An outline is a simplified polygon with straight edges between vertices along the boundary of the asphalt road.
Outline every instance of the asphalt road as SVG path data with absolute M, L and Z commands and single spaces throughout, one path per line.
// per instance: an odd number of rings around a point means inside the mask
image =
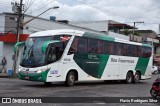
M 106 81 L 108 82 L 101 81 L 91 82 L 80 82 L 76 83 L 76 85 L 72 87 L 67 87 L 62 83 L 54 83 L 50 86 L 45 85 L 41 82 L 37 82 L 25 81 L 17 79 L 9 78 L 0 78 L 0 97 L 74 97 L 69 99 L 73 99 L 73 102 L 75 97 L 113 97 L 114 100 L 116 96 L 121 98 L 124 97 L 150 97 L 150 93 L 149 93 L 151 86 L 154 81 L 159 75 L 154 75 L 153 74 L 152 79 L 144 80 L 137 84 L 125 84 L 122 80 L 122 82 L 115 81 L 115 82 Z M 65 105 L 69 106 L 72 105 L 79 106 L 84 105 L 91 106 L 95 105 L 99 105 L 124 106 L 135 106 L 135 103 L 108 103 L 96 101 L 91 101 L 91 103 L 72 103 L 73 104 L 68 103 L 64 103 L 58 104 L 59 103 L 49 104 L 50 103 L 45 104 L 46 105 L 51 105 L 61 106 Z M 136 103 L 136 106 L 159 106 L 160 104 L 158 103 Z M 16 104 L 4 104 L 7 105 L 16 106 Z M 36 105 L 36 104 L 30 104 L 29 105 L 37 106 Z M 39 106 L 44 105 L 44 104 L 37 104 Z M 26 105 L 28 105 L 27 104 L 23 104 Z M 88 98 L 83 98 L 86 99 Z M 95 98 L 90 98 L 93 99 Z

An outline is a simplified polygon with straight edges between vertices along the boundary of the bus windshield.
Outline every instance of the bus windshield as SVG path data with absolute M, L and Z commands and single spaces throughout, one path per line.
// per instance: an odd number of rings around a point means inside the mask
M 21 59 L 20 64 L 21 66 L 28 67 L 32 67 L 41 66 L 45 64 L 45 52 L 44 54 L 41 50 L 42 44 L 46 41 L 50 40 L 52 38 L 50 37 L 34 37 L 36 38 L 31 37 L 33 38 L 28 38 L 25 44 Z
M 29 37 L 26 42 L 24 48 L 21 59 L 20 64 L 21 66 L 26 67 L 37 67 L 52 63 L 53 62 L 54 62 L 60 59 L 67 44 L 70 38 L 70 35 L 53 35 L 55 36 L 39 37 Z M 61 42 L 59 43 L 50 45 L 46 53 L 41 50 L 43 43 L 47 41 L 51 41 L 49 40 L 58 40 Z

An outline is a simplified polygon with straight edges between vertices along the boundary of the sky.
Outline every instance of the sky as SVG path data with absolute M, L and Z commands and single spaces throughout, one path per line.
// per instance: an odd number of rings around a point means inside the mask
M 119 22 L 128 24 L 133 26 L 133 22 L 139 22 L 137 21 L 145 22 L 140 24 L 136 23 L 136 27 L 140 29 L 149 29 L 153 30 L 158 33 L 159 29 L 160 19 L 160 1 L 158 0 L 22 0 L 25 5 L 25 11 L 27 8 L 26 14 L 34 15 L 35 16 L 41 13 L 47 9 L 54 6 L 58 6 L 61 8 L 57 9 L 53 9 L 48 11 L 41 16 L 41 17 L 49 19 L 50 16 L 56 16 L 56 19 L 59 20 L 80 21 L 87 21 L 108 20 L 113 20 Z M 5 12 L 12 12 L 12 7 L 11 2 L 18 2 L 21 0 L 0 0 L 0 13 Z

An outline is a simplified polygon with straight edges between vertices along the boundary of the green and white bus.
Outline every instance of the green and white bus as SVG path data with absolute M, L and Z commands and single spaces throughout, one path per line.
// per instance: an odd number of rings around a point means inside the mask
M 20 61 L 20 64 L 18 73 L 18 77 L 23 80 L 36 81 L 44 82 L 46 84 L 51 84 L 51 82 L 64 81 L 67 86 L 73 86 L 75 83 L 75 81 L 79 81 L 102 80 L 126 80 L 127 83 L 138 83 L 139 80 L 151 78 L 152 58 L 152 48 L 150 45 L 133 42 L 112 37 L 110 37 L 104 34 L 98 34 L 81 31 L 75 30 L 64 29 L 60 30 L 53 30 L 38 32 L 30 35 L 24 44 L 24 47 Z M 17 47 L 18 46 L 23 43 L 21 42 L 15 45 L 15 52 Z

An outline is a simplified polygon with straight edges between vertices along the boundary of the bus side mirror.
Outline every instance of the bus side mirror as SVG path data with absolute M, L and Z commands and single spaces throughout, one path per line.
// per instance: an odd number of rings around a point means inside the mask
M 19 45 L 24 45 L 26 43 L 24 42 L 17 42 L 14 46 L 14 52 L 15 54 Z
M 42 53 L 45 53 L 49 45 L 54 43 L 61 42 L 57 40 L 50 40 L 52 41 L 47 41 L 43 43 L 41 49 Z

